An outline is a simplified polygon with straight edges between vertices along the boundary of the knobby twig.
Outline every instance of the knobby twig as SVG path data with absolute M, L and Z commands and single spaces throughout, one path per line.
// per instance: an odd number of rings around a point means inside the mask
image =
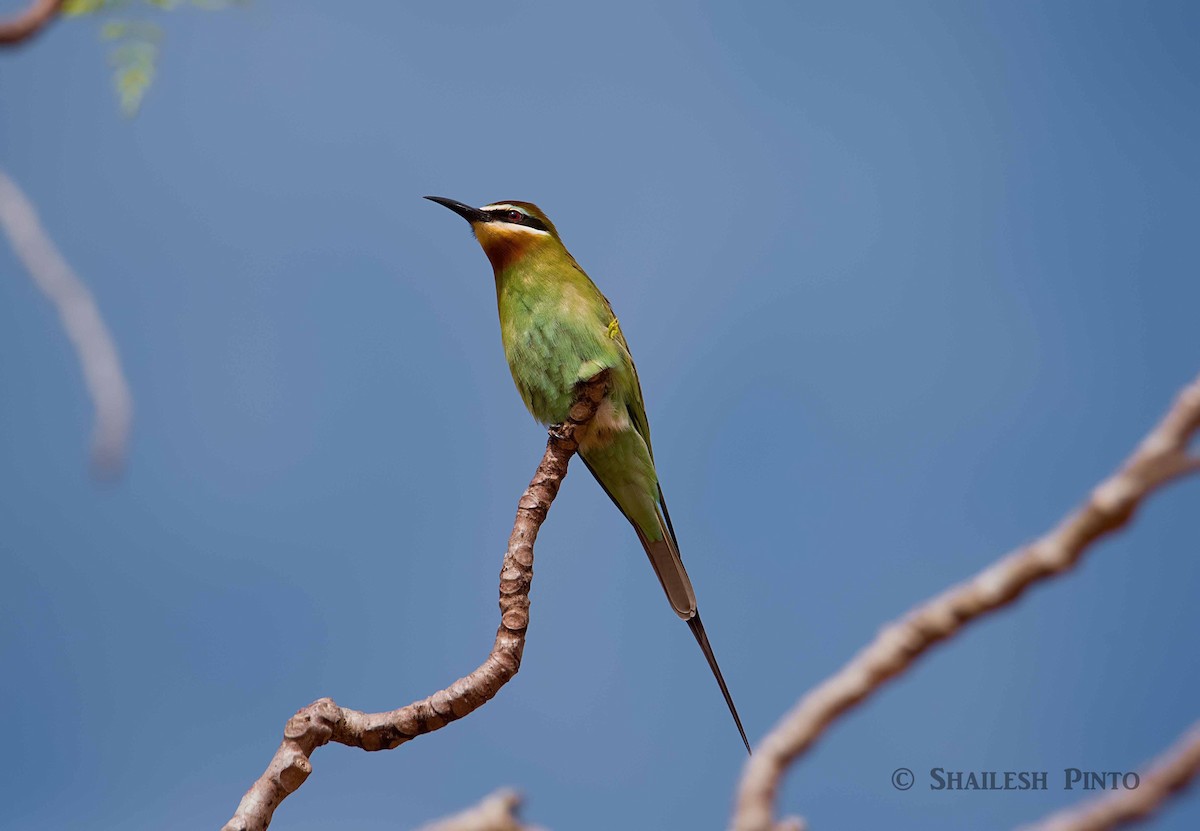
M 418 831 L 537 831 L 532 827 L 521 824 L 516 814 L 522 799 L 514 791 L 500 790 L 485 798 L 480 804 L 448 818 L 424 826 Z
M 312 769 L 309 757 L 316 748 L 331 741 L 372 751 L 391 749 L 419 735 L 431 732 L 469 714 L 493 697 L 519 670 L 529 615 L 534 541 L 567 471 L 568 462 L 577 449 L 576 433 L 593 417 L 609 383 L 607 370 L 581 385 L 566 423 L 551 429 L 543 459 L 521 498 L 500 573 L 499 604 L 502 618 L 490 656 L 474 672 L 423 700 L 389 712 L 369 714 L 338 706 L 329 698 L 319 699 L 295 714 L 285 725 L 284 739 L 263 775 L 249 789 L 223 831 L 265 831 L 276 807 L 305 781 Z
M 0 45 L 10 45 L 22 42 L 36 34 L 52 20 L 59 12 L 64 0 L 33 0 L 30 6 L 14 17 L 6 20 L 0 20 Z
M 1142 773 L 1138 787 L 1109 793 L 1102 797 L 1055 814 L 1035 825 L 1026 827 L 1021 831 L 1106 831 L 1140 819 L 1152 813 L 1173 794 L 1186 788 L 1200 772 L 1200 722 L 1196 722 L 1173 746 L 1150 764 L 1149 768 Z
M 1116 473 L 1093 490 L 1088 501 L 1042 538 L 1003 557 L 970 580 L 953 587 L 884 628 L 875 639 L 838 672 L 805 695 L 760 744 L 742 772 L 732 825 L 736 831 L 775 831 L 796 826 L 775 823 L 771 814 L 783 773 L 841 714 L 858 704 L 913 664 L 914 660 L 932 646 L 954 635 L 967 623 L 1016 600 L 1030 585 L 1071 568 L 1092 542 L 1124 526 L 1145 497 L 1172 480 L 1200 469 L 1200 460 L 1188 453 L 1188 442 L 1200 426 L 1200 376 L 1180 393 L 1172 408 Z
M 39 289 L 55 306 L 67 335 L 75 349 L 95 411 L 91 456 L 98 471 L 115 472 L 123 465 L 132 417 L 132 398 L 113 339 L 90 292 L 58 251 L 40 224 L 35 208 L 21 190 L 4 172 L 0 170 L 0 225 L 7 234 L 15 251 Z

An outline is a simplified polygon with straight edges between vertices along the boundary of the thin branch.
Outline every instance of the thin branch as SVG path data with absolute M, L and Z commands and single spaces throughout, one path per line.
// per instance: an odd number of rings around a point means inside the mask
M 1200 426 L 1200 376 L 1180 393 L 1172 408 L 1116 473 L 1097 487 L 1084 504 L 1042 538 L 1005 556 L 970 580 L 942 593 L 883 629 L 872 642 L 838 672 L 807 693 L 756 748 L 754 756 L 747 762 L 739 787 L 732 826 L 737 831 L 771 831 L 782 827 L 772 819 L 773 806 L 784 771 L 843 713 L 866 699 L 892 678 L 907 670 L 924 651 L 957 633 L 965 624 L 1012 602 L 1033 584 L 1071 568 L 1092 542 L 1125 526 L 1144 498 L 1168 482 L 1198 470 L 1197 459 L 1188 454 L 1188 443 Z
M 448 818 L 424 826 L 418 831 L 535 831 L 534 827 L 522 825 L 515 814 L 522 800 L 519 795 L 509 790 L 500 790 L 485 798 L 480 804 Z
M 95 411 L 92 444 L 92 457 L 97 470 L 108 473 L 119 470 L 124 460 L 132 418 L 132 399 L 113 339 L 90 292 L 58 251 L 41 225 L 33 204 L 4 172 L 0 170 L 0 225 L 7 234 L 15 251 L 37 286 L 55 306 L 67 335 L 75 349 Z
M 330 698 L 321 698 L 301 710 L 286 723 L 283 740 L 263 775 L 249 789 L 223 831 L 265 831 L 281 801 L 301 786 L 312 769 L 309 757 L 316 748 L 331 741 L 372 751 L 390 749 L 465 716 L 493 697 L 519 670 L 529 616 L 534 541 L 567 471 L 568 462 L 577 449 L 576 432 L 593 417 L 609 383 L 606 370 L 580 386 L 566 423 L 551 429 L 543 459 L 521 498 L 500 573 L 499 601 L 501 621 L 491 653 L 483 664 L 467 676 L 423 700 L 389 712 L 368 714 L 336 705 Z
M 1196 722 L 1170 749 L 1153 761 L 1148 769 L 1140 775 L 1140 782 L 1136 788 L 1114 791 L 1094 800 L 1055 814 L 1035 825 L 1026 827 L 1021 831 L 1105 831 L 1136 821 L 1153 813 L 1172 795 L 1185 789 L 1200 773 L 1200 722 Z
M 36 34 L 50 22 L 59 12 L 64 0 L 34 0 L 29 7 L 13 18 L 0 21 L 0 45 L 11 45 L 23 42 Z

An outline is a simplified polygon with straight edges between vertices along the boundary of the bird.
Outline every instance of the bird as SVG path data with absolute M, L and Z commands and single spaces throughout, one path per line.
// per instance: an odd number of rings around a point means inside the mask
M 493 268 L 503 346 L 513 380 L 529 412 L 546 426 L 565 422 L 579 385 L 606 369 L 610 374 L 608 389 L 591 421 L 577 435 L 579 456 L 608 496 L 633 527 L 674 612 L 687 623 L 711 669 L 748 753 L 752 749 L 698 612 L 695 593 L 682 560 L 655 466 L 643 394 L 629 347 L 611 305 L 565 247 L 554 224 L 538 206 L 526 201 L 502 201 L 476 208 L 446 197 L 426 196 L 467 220 Z

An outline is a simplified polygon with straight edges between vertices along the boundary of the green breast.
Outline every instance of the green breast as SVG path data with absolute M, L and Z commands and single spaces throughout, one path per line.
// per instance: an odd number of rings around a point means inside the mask
M 497 275 L 497 294 L 503 344 L 512 375 L 523 400 L 534 417 L 543 424 L 556 424 L 566 419 L 577 382 L 606 367 L 614 370 L 614 392 L 625 386 L 631 373 L 628 360 L 609 329 L 612 313 L 603 297 L 586 276 L 573 263 L 523 262 Z

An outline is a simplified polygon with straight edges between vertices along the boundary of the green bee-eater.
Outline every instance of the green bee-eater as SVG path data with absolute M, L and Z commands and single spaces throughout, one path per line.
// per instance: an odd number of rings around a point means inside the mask
M 750 745 L 699 616 L 694 591 L 683 564 L 655 468 L 642 392 L 629 348 L 610 305 L 562 243 L 554 225 L 538 207 L 526 202 L 498 202 L 478 209 L 447 198 L 427 197 L 467 219 L 494 269 L 502 339 L 511 374 L 528 409 L 539 422 L 549 425 L 565 422 L 578 385 L 606 368 L 610 373 L 610 388 L 595 416 L 578 437 L 578 453 L 597 481 L 632 525 L 675 612 L 687 622 L 709 664 L 748 751 Z

